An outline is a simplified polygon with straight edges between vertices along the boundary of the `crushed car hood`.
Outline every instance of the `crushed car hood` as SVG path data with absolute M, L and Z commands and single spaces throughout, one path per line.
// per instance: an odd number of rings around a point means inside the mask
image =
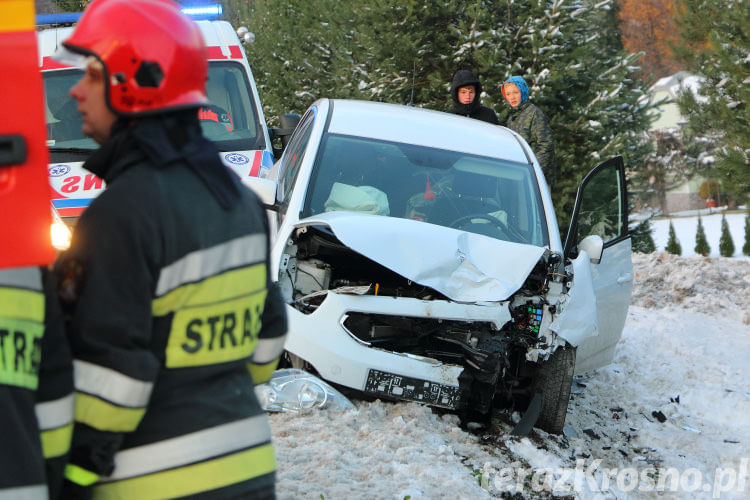
M 328 212 L 298 221 L 297 227 L 322 224 L 328 226 L 340 241 L 349 248 L 412 281 L 436 290 L 456 302 L 474 303 L 506 300 L 521 287 L 545 250 L 541 247 L 504 241 L 481 235 L 412 220 L 347 212 Z

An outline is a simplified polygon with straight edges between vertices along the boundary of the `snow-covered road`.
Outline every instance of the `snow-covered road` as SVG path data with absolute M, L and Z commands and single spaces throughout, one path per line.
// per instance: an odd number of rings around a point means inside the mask
M 496 420 L 496 432 L 476 435 L 460 430 L 456 415 L 440 415 L 415 403 L 357 402 L 358 411 L 336 412 L 321 411 L 304 415 L 280 414 L 271 415 L 278 465 L 277 495 L 282 499 L 325 499 L 510 498 L 553 498 L 750 498 L 750 263 L 746 260 L 635 254 L 635 287 L 627 322 L 613 364 L 576 380 L 567 418 L 567 435 L 554 437 L 536 429 L 526 438 L 509 437 L 510 421 Z

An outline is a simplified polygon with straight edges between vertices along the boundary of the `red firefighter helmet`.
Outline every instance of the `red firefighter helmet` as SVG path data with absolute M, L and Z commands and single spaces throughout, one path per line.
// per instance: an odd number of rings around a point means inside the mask
M 72 34 L 63 44 L 67 50 L 85 56 L 94 56 L 103 64 L 108 83 L 107 90 L 107 102 L 112 111 L 121 116 L 134 116 L 184 108 L 196 108 L 208 102 L 205 92 L 207 76 L 207 52 L 199 27 L 170 0 L 94 0 L 86 9 Z

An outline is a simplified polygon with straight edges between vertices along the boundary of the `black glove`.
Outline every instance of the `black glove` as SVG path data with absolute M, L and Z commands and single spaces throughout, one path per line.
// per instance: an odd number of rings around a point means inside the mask
M 64 479 L 59 497 L 59 500 L 91 500 L 93 497 L 93 488 L 77 484 L 69 480 Z

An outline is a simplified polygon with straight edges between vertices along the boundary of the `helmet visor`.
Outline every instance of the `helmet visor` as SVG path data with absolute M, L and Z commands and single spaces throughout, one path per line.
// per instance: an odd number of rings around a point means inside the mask
M 71 51 L 61 44 L 51 57 L 58 62 L 67 66 L 81 69 L 85 69 L 91 56 L 83 55 L 83 54 Z

